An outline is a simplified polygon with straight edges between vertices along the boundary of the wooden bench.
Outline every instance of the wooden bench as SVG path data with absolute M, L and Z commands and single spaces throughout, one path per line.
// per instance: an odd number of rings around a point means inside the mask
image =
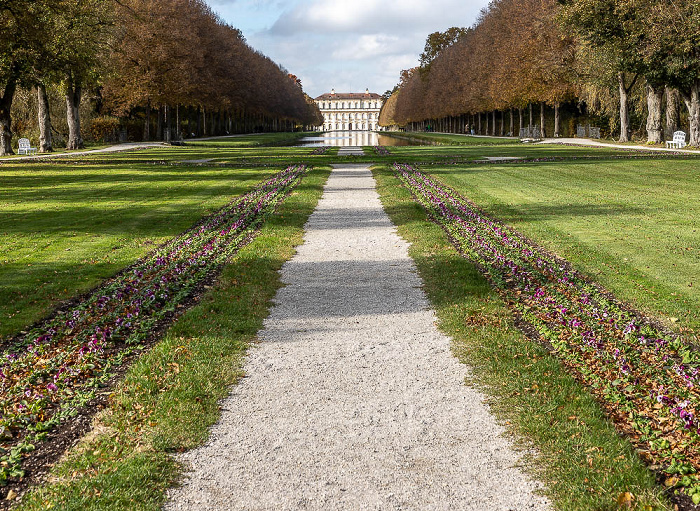
M 30 142 L 27 138 L 23 138 L 18 140 L 18 154 L 26 154 L 24 155 L 34 154 L 37 152 L 37 148 L 31 146 Z
M 686 133 L 682 131 L 676 131 L 673 135 L 673 141 L 666 141 L 666 148 L 672 148 L 681 149 L 687 145 L 685 140 L 686 136 Z

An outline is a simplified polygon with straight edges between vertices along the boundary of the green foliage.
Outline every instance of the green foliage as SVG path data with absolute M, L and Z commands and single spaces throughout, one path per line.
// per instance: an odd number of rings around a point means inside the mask
M 426 67 L 445 49 L 452 45 L 467 33 L 469 29 L 458 27 L 452 27 L 442 32 L 435 32 L 428 35 L 423 52 L 420 56 L 420 63 L 421 67 Z
M 105 116 L 92 119 L 90 126 L 90 132 L 94 140 L 99 141 L 114 141 L 115 139 L 116 133 L 120 125 L 120 122 L 118 118 L 110 116 Z
M 468 382 L 486 393 L 491 410 L 503 420 L 510 430 L 525 437 L 525 449 L 535 447 L 537 454 L 527 453 L 524 465 L 546 484 L 546 494 L 553 500 L 555 509 L 584 511 L 618 509 L 617 501 L 628 492 L 634 500 L 630 508 L 642 511 L 671 509 L 651 473 L 638 458 L 629 442 L 623 439 L 604 416 L 596 402 L 546 349 L 527 338 L 514 328 L 514 319 L 501 299 L 475 266 L 455 251 L 442 229 L 428 220 L 422 207 L 415 203 L 406 189 L 399 186 L 389 170 L 383 168 L 375 171 L 383 204 L 402 236 L 411 244 L 410 255 L 415 260 L 424 283 L 424 288 L 436 310 L 439 328 L 453 338 L 453 351 L 462 362 L 469 364 L 473 372 Z
M 275 292 L 280 285 L 278 269 L 294 252 L 294 246 L 302 242 L 303 227 L 320 196 L 329 171 L 317 170 L 305 178 L 299 187 L 267 222 L 253 242 L 239 251 L 223 272 L 214 288 L 172 327 L 161 342 L 135 364 L 112 395 L 109 409 L 99 417 L 94 432 L 82 441 L 53 471 L 48 484 L 33 489 L 17 509 L 26 511 L 51 508 L 66 510 L 161 510 L 167 487 L 175 483 L 183 468 L 175 463 L 171 454 L 202 444 L 220 413 L 219 402 L 243 375 L 242 360 L 248 346 L 254 342 Z

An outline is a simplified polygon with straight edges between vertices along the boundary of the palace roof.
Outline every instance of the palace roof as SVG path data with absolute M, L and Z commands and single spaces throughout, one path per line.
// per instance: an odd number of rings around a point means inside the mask
M 375 99 L 381 99 L 381 96 L 375 93 L 371 93 L 367 92 L 363 93 L 332 93 L 326 93 L 319 96 L 314 100 L 352 100 Z

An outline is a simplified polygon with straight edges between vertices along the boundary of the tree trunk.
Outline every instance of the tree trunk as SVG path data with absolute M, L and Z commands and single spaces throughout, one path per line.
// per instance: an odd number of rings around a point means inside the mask
M 524 121 L 523 110 L 522 108 L 518 108 L 519 120 L 519 129 L 518 136 L 520 136 L 520 129 L 521 131 L 524 127 Z
M 663 138 L 662 113 L 663 86 L 659 86 L 655 87 L 648 83 L 646 84 L 648 114 L 646 127 L 648 138 L 647 143 L 663 143 Z
M 161 141 L 163 138 L 163 122 L 162 120 L 163 116 L 162 111 L 162 107 L 157 109 L 156 130 L 156 134 L 155 136 L 156 140 Z
M 546 138 L 545 117 L 545 102 L 540 102 L 540 135 L 542 139 Z
M 11 116 L 10 111 L 16 88 L 16 81 L 11 78 L 6 84 L 2 98 L 0 98 L 0 156 L 9 155 L 14 154 L 11 144 L 12 135 L 11 126 Z
M 529 112 L 529 121 L 528 125 L 529 133 L 530 137 L 532 135 L 533 121 L 532 103 L 531 102 L 528 104 Z
M 45 153 L 53 151 L 52 145 L 51 124 L 49 106 L 49 102 L 45 86 L 42 82 L 37 86 L 38 108 L 38 120 L 40 132 L 39 145 L 39 152 Z
M 70 150 L 83 148 L 84 146 L 80 128 L 80 115 L 79 110 L 82 93 L 81 86 L 75 86 L 71 83 L 69 83 L 66 94 L 67 117 L 67 121 L 69 133 L 66 149 Z
M 690 139 L 688 145 L 696 147 L 700 145 L 700 78 L 696 78 L 688 91 L 680 91 L 688 110 L 690 129 L 689 128 Z
M 163 141 L 170 142 L 172 138 L 171 135 L 170 117 L 168 111 L 169 109 L 167 105 L 163 105 Z
M 496 128 L 497 123 L 496 116 L 497 111 L 495 109 L 493 112 L 493 120 L 492 135 L 495 136 L 496 136 L 497 132 L 497 126 Z
M 554 137 L 561 137 L 561 122 L 560 107 L 560 103 L 556 102 L 554 106 L 554 122 L 555 120 L 554 129 Z
M 481 113 L 479 111 L 478 116 L 478 134 L 481 135 L 482 133 Z
M 143 137 L 144 141 L 150 141 L 150 129 L 151 107 L 151 103 L 149 98 L 146 105 L 145 115 L 144 128 L 144 133 Z
M 179 114 L 179 105 L 180 104 L 176 105 L 176 116 L 175 131 L 175 135 L 174 139 L 178 141 L 181 139 L 180 119 Z
M 680 130 L 680 109 L 681 103 L 680 96 L 677 90 L 667 87 L 666 88 L 666 133 L 667 140 L 671 140 L 674 132 Z
M 509 125 L 510 129 L 510 136 L 512 137 L 514 134 L 514 119 L 513 108 L 510 108 L 509 113 L 510 117 L 510 121 Z
M 620 127 L 621 129 L 619 142 L 629 142 L 630 122 L 629 117 L 628 94 L 636 82 L 637 76 L 634 77 L 630 85 L 626 87 L 624 73 L 619 71 L 618 78 L 620 101 Z
M 485 134 L 486 136 L 490 135 L 489 126 L 489 118 L 488 111 L 485 116 L 485 123 L 486 121 L 485 130 Z

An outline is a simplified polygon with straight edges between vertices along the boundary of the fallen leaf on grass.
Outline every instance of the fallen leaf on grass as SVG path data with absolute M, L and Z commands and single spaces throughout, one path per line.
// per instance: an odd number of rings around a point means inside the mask
M 617 503 L 619 507 L 630 508 L 632 507 L 632 503 L 634 499 L 634 495 L 629 492 L 624 492 L 619 495 L 617 499 Z

